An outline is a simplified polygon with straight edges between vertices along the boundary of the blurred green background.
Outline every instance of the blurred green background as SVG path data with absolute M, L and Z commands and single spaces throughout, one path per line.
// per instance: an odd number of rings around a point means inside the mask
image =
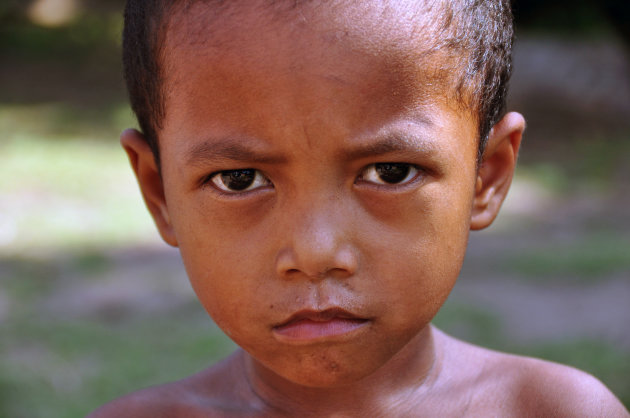
M 88 0 L 1 1 L 0 6 L 0 417 L 80 417 L 108 400 L 138 388 L 184 377 L 209 365 L 235 347 L 214 325 L 194 298 L 176 251 L 161 243 L 145 209 L 117 138 L 122 129 L 135 125 L 126 101 L 119 64 L 122 1 Z M 624 2 L 583 2 L 516 2 L 517 39 L 510 107 L 525 114 L 529 124 L 513 189 L 501 216 L 490 230 L 472 234 L 468 257 L 458 285 L 435 322 L 451 334 L 489 347 L 551 359 L 589 371 L 605 383 L 630 406 L 630 166 L 630 58 L 627 31 L 627 7 Z

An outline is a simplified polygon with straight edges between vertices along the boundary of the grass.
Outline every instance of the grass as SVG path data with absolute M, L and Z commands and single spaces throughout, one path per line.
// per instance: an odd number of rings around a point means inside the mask
M 30 142 L 58 144 L 65 142 L 78 142 L 87 138 L 92 142 L 115 143 L 122 129 L 135 126 L 135 122 L 128 104 L 121 102 L 95 105 L 86 109 L 80 104 L 73 104 L 52 101 L 38 104 L 0 104 L 0 126 L 11 147 L 15 148 L 15 142 L 21 142 L 25 140 Z
M 467 341 L 471 341 L 484 346 L 494 346 L 500 343 L 502 337 L 501 320 L 495 315 L 476 306 L 453 303 L 447 303 L 438 313 L 432 323 L 439 328 L 460 338 Z
M 161 318 L 157 321 L 146 318 L 114 325 L 91 321 L 23 320 L 1 328 L 2 334 L 12 336 L 0 343 L 2 379 L 0 383 L 4 396 L 0 398 L 0 415 L 14 417 L 82 417 L 97 406 L 131 391 L 151 385 L 180 379 L 208 366 L 234 349 L 234 345 L 205 317 L 203 321 L 188 313 L 185 318 Z
M 27 249 L 31 251 L 40 248 L 83 248 L 87 246 L 120 245 L 132 243 L 157 243 L 157 234 L 142 202 L 138 188 L 123 151 L 117 144 L 115 137 L 109 142 L 72 137 L 43 140 L 31 135 L 14 135 L 9 141 L 0 145 L 0 191 L 4 197 L 0 214 L 0 251 L 18 253 Z
M 614 277 L 617 273 L 630 272 L 630 237 L 619 236 L 618 234 L 588 234 L 579 239 L 569 243 L 555 244 L 551 242 L 543 243 L 539 245 L 502 258 L 497 266 L 499 270 L 524 277 L 529 281 L 547 281 L 551 278 L 560 279 L 565 278 L 584 283 L 602 280 L 608 277 Z

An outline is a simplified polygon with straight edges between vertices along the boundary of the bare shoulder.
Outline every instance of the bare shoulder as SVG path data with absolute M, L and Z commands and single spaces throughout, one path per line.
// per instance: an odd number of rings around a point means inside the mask
M 507 356 L 508 358 L 502 361 L 507 367 L 511 366 L 520 372 L 520 377 L 516 380 L 520 393 L 519 400 L 525 405 L 536 405 L 535 409 L 546 415 L 574 417 L 629 417 L 630 415 L 626 409 L 610 390 L 601 382 L 590 374 L 568 366 L 532 358 L 513 356 Z
M 178 382 L 174 382 L 168 384 L 146 388 L 121 397 L 110 402 L 102 406 L 88 415 L 88 418 L 123 417 L 135 417 L 139 418 L 146 417 L 175 416 L 179 415 L 178 410 L 188 409 L 186 400 L 187 394 Z
M 241 366 L 237 358 L 240 354 L 236 353 L 206 370 L 181 380 L 140 390 L 109 402 L 88 415 L 89 418 L 100 418 L 113 417 L 120 418 L 131 417 L 135 418 L 152 417 L 212 417 L 231 416 L 251 413 L 252 402 L 247 389 L 248 385 L 239 377 L 244 375 L 237 369 Z
M 596 378 L 575 368 L 543 360 L 503 353 L 475 346 L 458 340 L 440 332 L 440 337 L 445 347 L 445 371 L 451 375 L 457 374 L 460 381 L 468 382 L 466 395 L 470 402 L 466 405 L 467 411 L 473 415 L 478 413 L 495 415 L 499 411 L 501 416 L 607 417 L 630 417 L 628 411 L 608 388 Z

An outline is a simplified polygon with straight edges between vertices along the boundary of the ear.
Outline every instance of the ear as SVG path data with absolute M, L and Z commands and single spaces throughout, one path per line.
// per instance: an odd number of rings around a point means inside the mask
M 491 130 L 476 181 L 470 228 L 475 231 L 486 228 L 494 221 L 505 198 L 512 180 L 523 132 L 525 128 L 525 122 L 523 116 L 515 112 L 509 112 Z
M 160 234 L 164 241 L 170 245 L 177 246 L 177 242 L 171 222 L 165 197 L 162 179 L 153 154 L 145 138 L 141 133 L 134 129 L 129 129 L 122 132 L 120 140 L 121 144 L 128 156 L 130 163 L 135 174 L 146 205 L 154 220 Z

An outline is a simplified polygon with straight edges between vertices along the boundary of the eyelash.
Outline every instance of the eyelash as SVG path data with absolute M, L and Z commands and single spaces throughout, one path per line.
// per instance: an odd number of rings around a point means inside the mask
M 273 183 L 264 175 L 258 170 L 251 168 L 244 169 L 226 170 L 213 173 L 207 176 L 202 180 L 202 184 L 211 186 L 221 193 L 229 195 L 238 195 L 253 192 L 264 187 L 269 187 L 273 188 Z M 382 187 L 390 187 L 403 186 L 414 182 L 421 174 L 423 170 L 417 166 L 409 163 L 386 162 L 382 163 L 373 163 L 363 168 L 356 180 L 355 183 L 367 183 Z M 225 181 L 233 181 L 238 182 L 242 176 L 246 178 L 240 189 L 230 189 Z M 394 175 L 393 181 L 382 180 L 384 175 Z M 399 176 L 403 178 L 398 181 Z

